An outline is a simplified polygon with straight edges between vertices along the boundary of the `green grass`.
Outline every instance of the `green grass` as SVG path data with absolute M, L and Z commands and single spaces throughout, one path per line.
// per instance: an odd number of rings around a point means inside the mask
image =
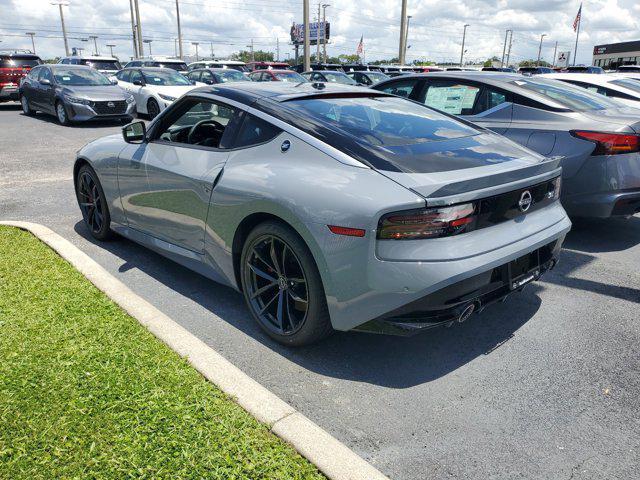
M 30 234 L 16 229 L 0 226 L 0 479 L 75 479 L 180 478 L 237 479 L 324 479 L 314 467 L 193 369 L 187 363 L 149 333 L 56 254 Z

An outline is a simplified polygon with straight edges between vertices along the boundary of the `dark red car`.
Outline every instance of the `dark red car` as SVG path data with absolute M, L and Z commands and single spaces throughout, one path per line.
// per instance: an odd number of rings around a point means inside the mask
M 283 70 L 269 69 L 267 70 L 256 70 L 249 74 L 249 78 L 253 81 L 258 82 L 283 81 L 296 83 L 307 82 L 307 79 L 295 71 L 289 70 Z
M 19 100 L 19 95 L 18 91 L 21 80 L 28 74 L 32 67 L 42 64 L 42 60 L 36 55 L 30 53 L 10 52 L 4 52 L 0 51 L 0 102 L 15 101 Z

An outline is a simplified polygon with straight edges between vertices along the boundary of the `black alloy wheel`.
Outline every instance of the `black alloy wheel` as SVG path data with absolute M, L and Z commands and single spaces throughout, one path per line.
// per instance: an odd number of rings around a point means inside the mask
M 160 108 L 156 100 L 154 99 L 150 99 L 147 104 L 147 109 L 148 115 L 150 119 L 154 119 L 160 112 Z
M 282 343 L 289 345 L 304 345 L 313 343 L 328 335 L 332 330 L 321 280 L 314 261 L 304 242 L 289 228 L 276 222 L 268 222 L 258 226 L 250 233 L 243 250 L 241 268 L 243 292 L 247 303 L 254 317 L 262 328 L 273 338 Z
M 76 195 L 83 217 L 85 224 L 93 237 L 99 240 L 106 240 L 111 237 L 110 222 L 110 217 L 104 193 L 95 173 L 88 165 L 85 165 L 79 170 L 76 182 Z

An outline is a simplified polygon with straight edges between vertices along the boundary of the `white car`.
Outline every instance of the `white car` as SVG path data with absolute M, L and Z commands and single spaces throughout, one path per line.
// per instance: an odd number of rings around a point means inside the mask
M 247 73 L 248 69 L 245 62 L 230 60 L 217 59 L 215 60 L 204 60 L 190 63 L 188 66 L 189 72 L 196 69 L 209 68 L 217 68 L 232 69 Z
M 89 66 L 108 76 L 110 76 L 114 74 L 122 68 L 118 59 L 110 56 L 84 55 L 86 56 L 73 56 L 61 58 L 58 63 L 68 65 L 84 65 Z
M 139 114 L 145 114 L 152 118 L 156 116 L 178 98 L 196 87 L 194 83 L 178 72 L 168 68 L 125 68 L 115 75 L 119 86 L 134 96 Z
M 631 107 L 640 108 L 640 75 L 634 74 L 621 74 L 617 73 L 607 74 L 564 73 L 563 73 L 542 74 L 537 77 L 544 77 L 562 81 L 571 84 L 575 85 L 606 96 Z
M 189 70 L 186 63 L 182 59 L 163 56 L 152 56 L 148 57 L 135 59 L 127 63 L 123 68 L 146 67 L 169 68 L 184 74 L 188 73 Z

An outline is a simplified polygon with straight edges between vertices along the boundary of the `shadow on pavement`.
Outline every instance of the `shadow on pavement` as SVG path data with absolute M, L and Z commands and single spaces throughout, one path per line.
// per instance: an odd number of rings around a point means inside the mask
M 629 218 L 594 219 L 572 219 L 573 225 L 571 232 L 568 235 L 564 244 L 564 248 L 577 251 L 592 253 L 614 252 L 626 250 L 640 244 L 640 216 L 636 216 Z

